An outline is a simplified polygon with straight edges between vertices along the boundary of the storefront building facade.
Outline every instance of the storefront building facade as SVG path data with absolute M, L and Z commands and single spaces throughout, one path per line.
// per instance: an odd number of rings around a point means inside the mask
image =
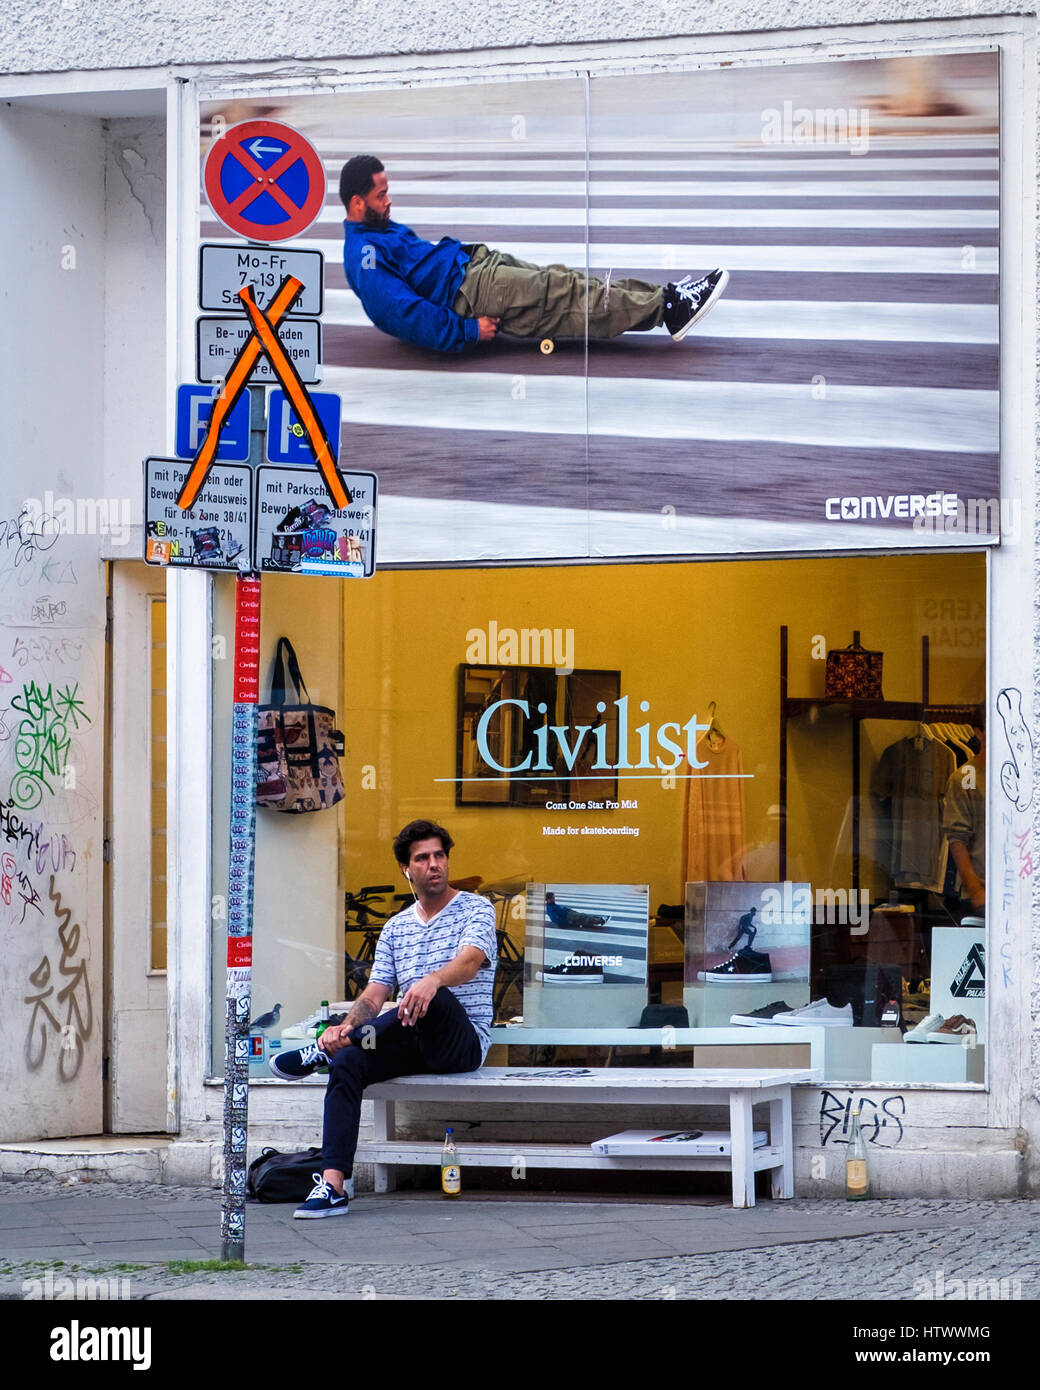
M 1035 18 L 924 5 L 897 19 L 830 8 L 817 29 L 745 28 L 737 9 L 673 15 L 667 34 L 622 14 L 611 33 L 566 32 L 557 6 L 540 34 L 428 35 L 345 53 L 303 28 L 288 61 L 254 43 L 214 53 L 189 26 L 156 70 L 132 21 L 124 66 L 8 75 L 11 169 L 61 140 L 80 143 L 50 180 L 48 214 L 61 221 L 63 187 L 94 212 L 91 232 L 49 230 L 53 250 L 78 249 L 75 349 L 61 366 L 88 436 L 83 475 L 71 481 L 61 415 L 19 426 L 55 463 L 26 512 L 24 475 L 10 482 L 21 564 L 7 619 L 27 668 L 10 686 L 11 781 L 7 929 L 19 955 L 11 1088 L 20 1108 L 4 1138 L 166 1129 L 183 1171 L 204 1175 L 220 1141 L 229 832 L 234 577 L 142 563 L 141 459 L 170 452 L 176 384 L 205 379 L 196 344 L 198 245 L 236 241 L 210 209 L 199 169 L 212 144 L 241 121 L 281 120 L 315 143 L 329 177 L 326 207 L 295 245 L 325 253 L 322 385 L 342 398 L 340 467 L 379 476 L 374 578 L 293 574 L 272 548 L 263 579 L 262 690 L 282 635 L 294 643 L 312 701 L 333 709 L 346 740 L 343 802 L 316 815 L 257 814 L 252 1014 L 277 1016 L 256 1034 L 250 1121 L 258 1138 L 317 1142 L 322 1088 L 270 1080 L 266 1060 L 323 1001 L 348 999 L 402 883 L 389 848 L 401 824 L 428 816 L 453 834 L 452 874 L 495 903 L 501 951 L 492 1060 L 602 1066 L 651 1004 L 666 1005 L 682 1065 L 820 1067 L 795 1098 L 798 1191 L 838 1191 L 852 1104 L 862 1105 L 879 1194 L 1010 1195 L 1036 1187 L 1038 1077 L 1033 915 L 1035 610 Z M 383 160 L 398 219 L 432 242 L 445 235 L 537 265 L 576 265 L 615 289 L 729 269 L 727 293 L 680 343 L 660 328 L 613 337 L 506 338 L 448 353 L 377 331 L 343 271 L 339 167 L 357 152 Z M 86 475 L 97 497 L 135 499 L 126 534 L 38 520 L 82 495 Z M 91 1028 L 84 997 L 66 1020 L 45 991 L 59 972 L 93 989 Z M 632 1122 L 612 1107 L 569 1117 L 566 1132 L 592 1138 Z M 61 773 L 23 741 L 50 720 L 68 735 Z M 65 569 L 41 570 L 46 546 L 79 569 L 76 610 L 52 595 Z M 518 1132 L 476 1108 L 455 1118 L 476 1138 Z M 49 907 L 62 959 L 25 933 Z M 65 647 L 26 648 L 32 625 L 58 626 Z M 39 401 L 43 360 L 19 368 L 25 399 Z M 62 914 L 73 889 L 83 907 L 75 941 Z M 58 322 L 71 312 L 62 280 L 47 289 Z M 44 267 L 15 292 L 33 313 Z M 324 505 L 319 476 L 293 507 Z M 527 1137 L 551 1137 L 560 1122 L 537 1119 Z M 18 233 L 30 240 L 44 193 Z

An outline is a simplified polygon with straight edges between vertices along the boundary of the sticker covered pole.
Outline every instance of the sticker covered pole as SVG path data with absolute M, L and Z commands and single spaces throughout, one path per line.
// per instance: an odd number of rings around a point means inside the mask
M 255 822 L 256 750 L 261 608 L 261 577 L 245 569 L 236 579 L 232 728 L 232 746 L 225 1037 L 225 1069 L 223 1142 L 224 1176 L 221 1222 L 222 1260 L 244 1260 L 245 1195 L 248 1127 L 249 1025 L 251 1005 Z M 264 389 L 251 387 L 251 462 L 263 456 Z

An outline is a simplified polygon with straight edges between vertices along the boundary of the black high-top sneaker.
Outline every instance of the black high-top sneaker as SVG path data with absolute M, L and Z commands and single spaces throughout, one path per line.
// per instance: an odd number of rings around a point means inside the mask
M 768 954 L 755 952 L 746 948 L 737 953 L 721 964 L 708 970 L 698 973 L 698 978 L 707 982 L 724 982 L 733 981 L 741 983 L 768 982 L 772 981 L 771 964 Z
M 678 281 L 667 284 L 664 291 L 664 322 L 674 341 L 680 341 L 697 321 L 706 315 L 723 293 L 728 283 L 730 273 L 723 269 L 715 269 L 706 276 L 696 281 L 689 275 Z

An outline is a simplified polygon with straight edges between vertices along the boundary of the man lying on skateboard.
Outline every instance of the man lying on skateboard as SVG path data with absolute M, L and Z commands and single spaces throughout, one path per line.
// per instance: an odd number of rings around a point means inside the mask
M 584 913 L 557 903 L 553 891 L 545 891 L 545 914 L 554 925 L 583 930 L 600 928 L 609 921 L 609 916 L 598 916 Z
M 469 345 L 493 339 L 499 330 L 524 338 L 585 337 L 607 340 L 627 331 L 648 331 L 662 324 L 677 342 L 710 310 L 728 284 L 728 272 L 717 268 L 697 281 L 690 275 L 664 286 L 631 278 L 607 281 L 558 265 L 540 267 L 481 244 L 466 244 L 445 236 L 435 245 L 390 219 L 391 201 L 384 165 L 374 156 L 359 155 L 346 162 L 340 176 L 340 195 L 346 211 L 344 254 L 345 276 L 375 326 L 391 336 L 440 352 L 460 352 Z

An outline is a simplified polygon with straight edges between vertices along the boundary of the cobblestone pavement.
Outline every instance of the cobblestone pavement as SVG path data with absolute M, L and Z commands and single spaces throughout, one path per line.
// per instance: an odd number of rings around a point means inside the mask
M 219 1194 L 203 1189 L 100 1183 L 0 1180 L 0 1298 L 21 1300 L 37 1281 L 108 1279 L 112 1295 L 134 1299 L 296 1299 L 306 1290 L 349 1299 L 566 1300 L 1036 1300 L 1040 1295 L 1040 1200 L 979 1201 L 883 1200 L 866 1203 L 797 1199 L 738 1212 L 723 1202 L 634 1201 L 630 1199 L 500 1199 L 496 1194 L 474 1194 L 449 1210 L 435 1195 L 415 1194 L 357 1198 L 348 1217 L 318 1222 L 293 1221 L 291 1206 L 248 1207 L 245 1272 L 172 1271 L 169 1260 L 203 1261 L 219 1254 Z

